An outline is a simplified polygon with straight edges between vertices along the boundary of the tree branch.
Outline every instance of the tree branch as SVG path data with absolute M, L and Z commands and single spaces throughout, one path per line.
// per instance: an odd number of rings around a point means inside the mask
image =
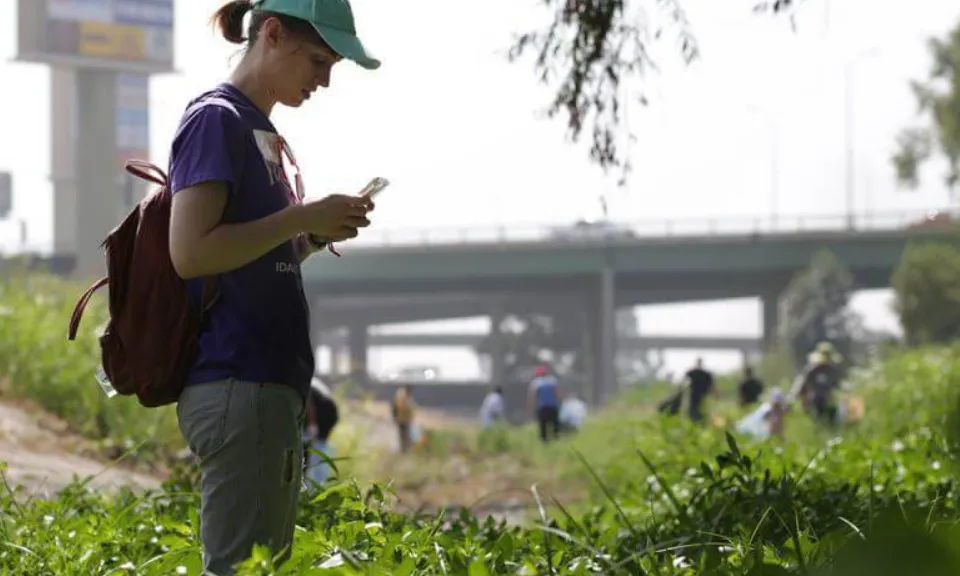
M 649 71 L 657 71 L 656 63 L 649 50 L 650 42 L 662 40 L 664 28 L 657 23 L 652 26 L 642 5 L 655 4 L 657 15 L 666 17 L 665 26 L 676 30 L 677 47 L 684 62 L 688 64 L 699 58 L 700 50 L 679 0 L 543 0 L 544 7 L 554 10 L 552 20 L 544 28 L 518 35 L 509 51 L 508 60 L 515 62 L 530 52 L 534 53 L 534 70 L 541 83 L 558 83 L 554 97 L 545 110 L 550 119 L 563 112 L 566 118 L 567 136 L 577 143 L 588 125 L 591 138 L 588 158 L 607 172 L 613 169 L 620 171 L 619 185 L 625 185 L 632 168 L 630 148 L 634 138 L 629 126 L 625 126 L 624 112 L 634 101 L 646 106 L 648 100 L 642 89 L 630 90 L 628 80 L 642 77 Z M 804 0 L 758 0 L 754 7 L 755 12 L 791 13 Z

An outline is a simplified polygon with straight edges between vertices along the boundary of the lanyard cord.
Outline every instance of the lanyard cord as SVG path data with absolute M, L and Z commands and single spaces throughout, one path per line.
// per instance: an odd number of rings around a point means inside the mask
M 277 133 L 276 145 L 277 149 L 276 151 L 280 172 L 289 197 L 292 203 L 296 205 L 302 204 L 304 196 L 304 188 L 302 176 L 294 155 L 291 148 L 285 139 Z M 295 186 L 291 186 L 284 166 L 283 159 L 286 156 L 295 172 L 294 177 Z M 305 240 L 315 248 L 321 249 L 322 246 L 313 240 L 313 234 L 308 234 Z M 339 257 L 341 256 L 331 243 L 327 242 L 326 247 L 330 252 Z

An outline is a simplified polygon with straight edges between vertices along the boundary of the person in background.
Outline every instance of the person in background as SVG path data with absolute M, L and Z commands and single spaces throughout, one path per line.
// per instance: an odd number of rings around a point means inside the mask
M 808 358 L 808 364 L 800 378 L 798 394 L 805 409 L 812 414 L 816 420 L 830 424 L 836 423 L 837 407 L 835 403 L 835 392 L 840 386 L 840 377 L 839 364 L 843 359 L 835 350 L 832 344 L 828 342 L 820 342 Z
M 574 394 L 570 394 L 562 403 L 559 415 L 560 429 L 564 432 L 575 432 L 581 429 L 587 416 L 588 409 L 586 403 Z
M 687 372 L 685 377 L 688 383 L 687 387 L 689 392 L 688 414 L 692 421 L 699 422 L 703 420 L 702 405 L 707 396 L 711 394 L 715 391 L 714 379 L 712 373 L 704 369 L 702 358 L 698 358 L 694 368 Z
M 535 372 L 535 376 L 529 387 L 529 404 L 534 416 L 538 422 L 541 440 L 545 443 L 551 439 L 557 437 L 559 430 L 559 412 L 561 401 L 561 395 L 557 378 L 551 374 L 546 366 L 539 366 Z
M 738 394 L 741 407 L 748 407 L 758 402 L 764 390 L 764 386 L 760 380 L 755 377 L 752 369 L 749 366 L 744 369 L 744 376 L 738 387 Z
M 664 382 L 670 382 L 674 390 L 664 399 L 658 403 L 657 409 L 658 413 L 674 416 L 678 415 L 682 411 L 683 402 L 687 389 L 687 381 L 677 383 L 673 381 L 673 372 L 668 372 Z
M 770 406 L 769 410 L 764 417 L 768 425 L 769 435 L 777 437 L 782 440 L 784 437 L 784 422 L 786 413 L 788 410 L 787 400 L 785 395 L 780 389 L 776 388 L 772 391 L 770 402 Z
M 481 426 L 485 429 L 492 427 L 503 419 L 505 410 L 503 396 L 503 391 L 501 386 L 497 385 L 487 394 L 483 401 L 480 411 Z
M 307 487 L 312 489 L 312 484 L 323 484 L 329 476 L 331 470 L 330 465 L 318 452 L 325 455 L 329 458 L 333 456 L 332 446 L 329 445 L 329 438 L 333 429 L 339 421 L 339 411 L 330 391 L 319 379 L 315 378 L 311 387 L 309 398 L 306 407 L 304 450 L 305 475 Z
M 400 451 L 405 452 L 409 451 L 412 446 L 413 439 L 411 434 L 415 413 L 415 405 L 411 385 L 407 384 L 397 390 L 393 402 L 393 417 L 398 431 Z

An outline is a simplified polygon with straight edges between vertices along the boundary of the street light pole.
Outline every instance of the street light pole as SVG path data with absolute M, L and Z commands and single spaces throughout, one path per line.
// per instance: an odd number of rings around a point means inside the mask
M 604 233 L 603 242 L 604 267 L 600 274 L 599 299 L 599 360 L 598 381 L 595 386 L 594 399 L 598 407 L 603 405 L 609 395 L 616 387 L 617 380 L 616 369 L 616 332 L 615 320 L 616 314 L 615 291 L 615 279 L 609 234 Z M 600 195 L 600 201 L 603 218 L 605 223 L 609 222 L 607 190 Z
M 851 78 L 854 62 L 846 63 L 844 75 L 844 130 L 845 152 L 845 181 L 847 224 L 847 230 L 851 232 L 855 230 L 854 203 L 854 192 L 855 186 L 854 165 L 853 122 L 853 103 Z
M 844 65 L 844 131 L 845 153 L 845 185 L 847 224 L 847 230 L 852 232 L 856 226 L 854 211 L 855 193 L 855 184 L 854 123 L 854 89 L 853 78 L 856 66 L 864 60 L 878 54 L 879 49 L 875 47 L 861 53 Z
M 776 124 L 773 120 L 768 118 L 770 143 L 771 165 L 771 223 L 772 231 L 776 232 L 778 224 L 779 166 L 779 155 Z
M 762 115 L 767 123 L 768 129 L 770 160 L 770 232 L 776 232 L 778 224 L 779 168 L 779 158 L 777 126 L 776 123 L 768 110 L 757 105 L 753 104 L 748 104 L 747 109 L 751 112 Z
M 846 158 L 844 162 L 845 182 L 844 186 L 846 191 L 847 201 L 847 230 L 852 233 L 856 226 L 856 218 L 854 214 L 854 190 L 856 190 L 856 180 L 853 149 L 853 72 L 857 59 L 852 62 L 848 62 L 844 67 L 843 78 L 843 137 L 845 154 Z

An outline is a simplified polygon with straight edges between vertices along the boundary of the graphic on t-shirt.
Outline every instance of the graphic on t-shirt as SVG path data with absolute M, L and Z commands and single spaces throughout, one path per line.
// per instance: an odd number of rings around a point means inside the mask
M 265 166 L 270 178 L 270 185 L 274 185 L 278 181 L 284 180 L 284 173 L 282 165 L 282 158 L 279 152 L 279 138 L 277 134 L 272 132 L 254 129 L 253 132 L 257 146 L 265 162 Z

